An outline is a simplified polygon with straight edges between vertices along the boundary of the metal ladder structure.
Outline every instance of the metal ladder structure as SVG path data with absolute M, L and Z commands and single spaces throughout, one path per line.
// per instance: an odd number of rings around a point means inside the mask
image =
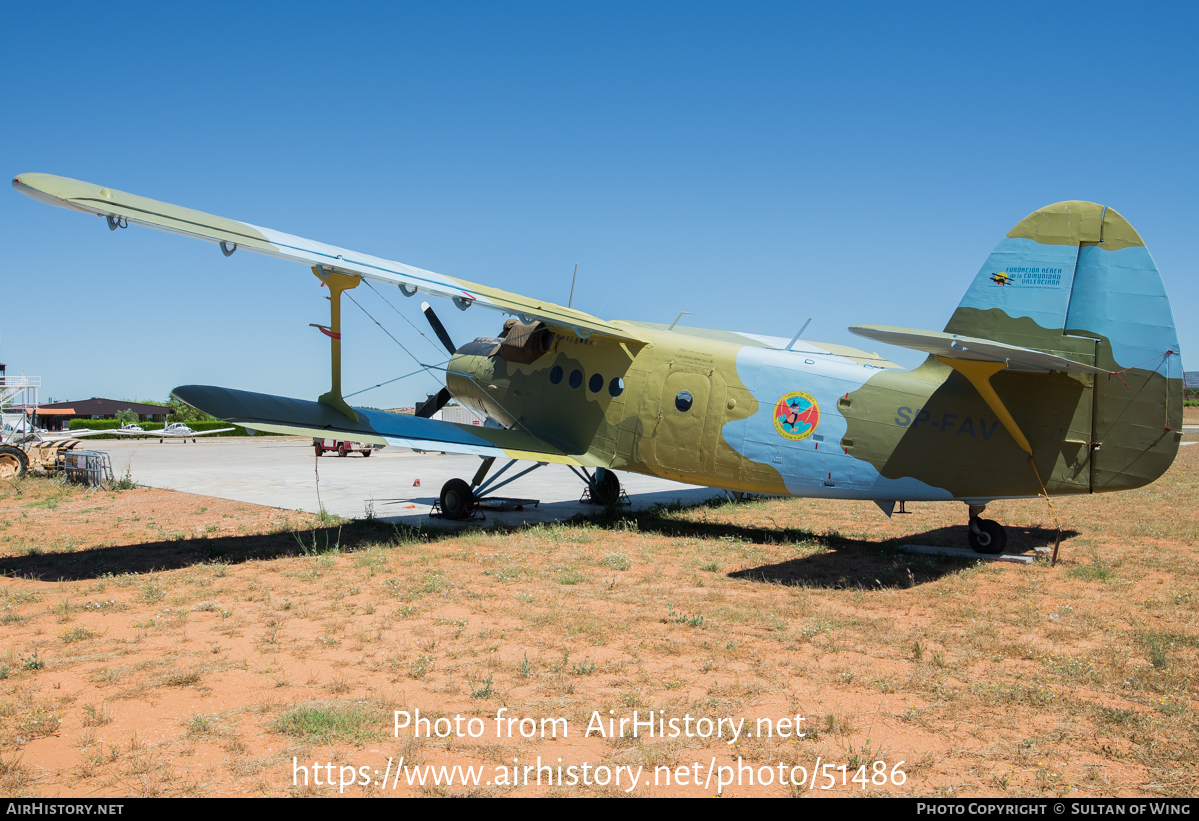
M 11 438 L 16 439 L 23 433 L 33 432 L 34 419 L 38 405 L 38 390 L 41 386 L 41 376 L 0 376 L 0 423 L 3 427 L 3 431 L 0 435 L 0 442 L 6 442 Z M 35 411 L 32 415 L 27 412 L 30 407 Z

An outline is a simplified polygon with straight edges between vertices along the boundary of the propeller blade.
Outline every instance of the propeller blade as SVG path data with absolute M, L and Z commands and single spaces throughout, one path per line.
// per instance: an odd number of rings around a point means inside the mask
M 428 395 L 427 400 L 416 408 L 414 415 L 421 418 L 431 418 L 432 415 L 439 410 L 451 399 L 451 395 L 447 388 L 443 388 L 435 395 Z
M 457 349 L 444 327 L 428 302 L 423 302 L 421 308 L 426 318 L 439 339 L 451 355 L 455 354 Z

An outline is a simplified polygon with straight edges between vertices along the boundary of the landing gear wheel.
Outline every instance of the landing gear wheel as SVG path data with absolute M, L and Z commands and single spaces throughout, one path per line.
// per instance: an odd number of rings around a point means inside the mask
M 600 468 L 596 474 L 593 491 L 593 501 L 597 504 L 605 506 L 613 505 L 619 502 L 621 489 L 619 479 L 613 471 Z
M 445 518 L 453 520 L 463 520 L 469 518 L 473 512 L 475 504 L 472 488 L 462 479 L 451 479 L 442 488 L 439 501 L 441 512 Z
M 16 479 L 24 476 L 28 467 L 28 458 L 22 449 L 10 446 L 0 446 L 0 479 Z
M 968 534 L 968 539 L 970 546 L 974 551 L 982 554 L 995 555 L 1003 552 L 1006 546 L 1006 532 L 1002 525 L 992 520 L 978 519 L 976 520 L 980 533 L 975 533 L 972 527 Z
M 371 456 L 372 452 L 373 452 L 372 449 L 366 449 L 361 452 L 364 458 L 367 457 Z

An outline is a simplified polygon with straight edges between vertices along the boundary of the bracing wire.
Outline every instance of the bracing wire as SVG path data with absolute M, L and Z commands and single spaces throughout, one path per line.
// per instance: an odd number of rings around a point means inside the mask
M 442 346 L 434 342 L 415 324 L 386 299 L 387 298 L 371 285 L 370 281 L 363 279 L 370 289 L 375 293 L 398 315 L 414 329 L 422 337 L 439 352 L 443 350 Z
M 355 392 L 348 396 L 354 396 L 364 392 L 416 374 L 428 371 L 436 366 L 426 365 L 376 319 L 350 294 L 346 292 L 345 296 L 352 302 L 394 342 L 410 357 L 419 365 L 420 369 L 404 376 Z
M 415 371 L 355 392 L 348 394 L 343 397 L 347 399 L 360 394 L 395 382 L 433 369 L 444 367 L 447 361 L 436 365 L 427 365 Z

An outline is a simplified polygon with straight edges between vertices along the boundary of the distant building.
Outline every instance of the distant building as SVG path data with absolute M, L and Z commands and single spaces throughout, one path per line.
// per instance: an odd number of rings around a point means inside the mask
M 71 419 L 114 419 L 119 411 L 129 410 L 137 414 L 140 421 L 166 422 L 166 417 L 171 411 L 170 407 L 94 397 L 89 399 L 67 402 L 57 402 L 38 405 L 38 415 L 41 426 L 51 430 L 68 430 Z
M 1184 372 L 1184 388 L 1199 388 L 1199 372 Z
M 442 421 L 480 426 L 485 426 L 487 419 L 486 415 L 465 406 L 452 405 L 444 407 L 433 414 L 431 418 Z

